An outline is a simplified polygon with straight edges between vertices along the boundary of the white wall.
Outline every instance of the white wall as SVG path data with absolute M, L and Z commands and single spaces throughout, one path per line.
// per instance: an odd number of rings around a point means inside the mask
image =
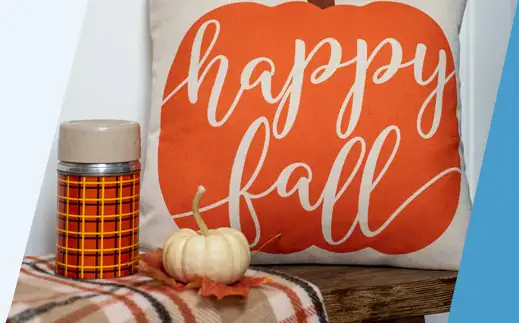
M 88 118 L 122 118 L 136 120 L 145 126 L 147 118 L 145 110 L 148 105 L 150 76 L 149 66 L 150 52 L 148 35 L 147 0 L 90 0 L 80 41 L 60 120 Z M 462 33 L 462 98 L 464 106 L 462 134 L 465 144 L 468 176 L 473 194 L 478 179 L 487 136 L 510 31 L 517 0 L 468 0 L 469 4 Z M 37 254 L 54 252 L 56 212 L 55 192 L 56 172 L 56 143 L 50 156 L 26 254 Z M 428 316 L 428 323 L 446 322 L 446 315 Z
M 143 134 L 146 130 L 147 110 L 149 100 L 150 68 L 150 50 L 147 14 L 147 0 L 89 0 L 83 27 L 62 110 L 60 120 L 95 118 L 119 118 L 139 121 L 143 126 Z M 35 255 L 55 252 L 56 237 L 55 233 L 56 221 L 56 171 L 57 145 L 55 140 L 49 159 L 26 251 L 27 255 Z
M 478 180 L 488 132 L 490 125 L 508 42 L 517 2 L 517 0 L 469 0 L 462 33 L 462 68 L 461 75 L 462 79 L 463 121 L 462 133 L 466 149 L 467 171 L 473 194 Z
M 2 150 L 0 154 L 0 169 L 4 170 L 2 177 L 3 184 L 0 188 L 0 203 L 2 210 L 4 224 L 0 226 L 0 245 L 4 246 L 0 271 L 0 279 L 2 287 L 0 294 L 0 321 L 6 321 L 20 271 L 20 265 L 36 205 L 50 147 L 53 143 L 55 125 L 58 119 L 69 77 L 85 11 L 87 5 L 85 0 L 51 0 L 43 1 L 21 0 L 1 0 L 0 5 L 0 110 L 1 114 L 0 143 Z

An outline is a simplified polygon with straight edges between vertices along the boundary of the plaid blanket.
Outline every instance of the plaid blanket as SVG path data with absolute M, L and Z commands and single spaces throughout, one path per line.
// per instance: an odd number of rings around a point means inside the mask
M 194 289 L 178 292 L 142 275 L 135 275 L 122 278 L 98 280 L 77 280 L 65 279 L 55 274 L 55 257 L 26 257 L 23 262 L 8 321 L 13 323 L 30 322 L 39 323 L 94 322 L 98 323 L 107 322 L 160 322 L 219 323 L 223 322 L 264 323 L 274 322 L 293 323 L 313 322 L 324 323 L 328 322 L 321 293 L 314 285 L 301 279 L 281 273 L 263 269 L 252 269 L 246 274 L 250 276 L 270 277 L 274 283 L 252 289 L 246 301 L 231 297 L 218 301 L 212 298 L 201 298 Z

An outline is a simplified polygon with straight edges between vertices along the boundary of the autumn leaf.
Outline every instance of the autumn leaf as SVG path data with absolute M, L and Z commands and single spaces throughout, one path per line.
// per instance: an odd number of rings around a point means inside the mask
M 173 278 L 168 275 L 165 271 L 162 262 L 162 250 L 163 249 L 159 248 L 150 253 L 142 254 L 141 253 L 137 267 L 140 272 L 153 279 L 163 283 L 176 289 L 181 289 L 185 286 L 177 281 Z
M 210 280 L 204 277 L 201 282 L 201 285 L 199 291 L 199 295 L 204 297 L 215 296 L 219 300 L 220 300 L 228 296 L 237 296 L 246 298 L 248 295 L 251 288 L 266 284 L 272 281 L 267 277 L 244 277 L 237 282 L 231 285 L 226 285 L 216 282 Z
M 138 268 L 141 273 L 153 279 L 163 283 L 179 291 L 188 289 L 197 290 L 199 295 L 203 297 L 209 297 L 214 296 L 219 300 L 229 296 L 237 296 L 245 298 L 247 297 L 251 288 L 270 283 L 271 279 L 267 277 L 250 277 L 244 276 L 237 282 L 231 285 L 227 285 L 213 281 L 205 277 L 198 278 L 186 284 L 178 282 L 167 274 L 163 266 L 162 259 L 162 249 L 159 248 L 150 253 L 141 254 L 138 264 Z
M 157 269 L 163 269 L 162 260 L 163 250 L 162 248 L 158 248 L 153 251 L 154 252 L 141 254 L 138 259 L 143 262 L 149 267 Z

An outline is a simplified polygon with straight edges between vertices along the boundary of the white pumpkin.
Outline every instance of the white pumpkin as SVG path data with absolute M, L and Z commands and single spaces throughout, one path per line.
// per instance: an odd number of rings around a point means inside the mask
M 190 229 L 182 229 L 171 236 L 163 246 L 163 265 L 167 273 L 176 280 L 186 283 L 193 281 L 198 277 L 206 277 L 214 281 L 224 284 L 231 284 L 241 279 L 250 265 L 251 255 L 249 244 L 246 238 L 241 231 L 225 227 L 209 230 L 200 215 L 199 210 L 199 201 L 205 190 L 201 185 L 197 191 L 193 204 L 193 215 L 200 229 L 200 233 Z

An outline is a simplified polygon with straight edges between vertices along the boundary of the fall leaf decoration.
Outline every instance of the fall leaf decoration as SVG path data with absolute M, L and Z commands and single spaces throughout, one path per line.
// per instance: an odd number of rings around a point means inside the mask
M 162 264 L 162 249 L 159 248 L 150 253 L 142 254 L 139 261 L 138 266 L 139 271 L 144 274 L 155 280 L 163 283 L 173 288 L 178 291 L 182 291 L 188 289 L 198 289 L 199 296 L 206 297 L 214 296 L 219 300 L 229 296 L 247 297 L 251 288 L 270 283 L 271 279 L 267 277 L 249 277 L 245 276 L 232 285 L 227 285 L 213 281 L 205 277 L 196 278 L 192 281 L 186 284 L 177 281 L 166 273 Z
M 252 254 L 247 240 L 241 231 L 230 228 L 219 228 L 212 230 L 208 229 L 199 212 L 199 202 L 205 190 L 201 185 L 197 191 L 193 204 L 193 215 L 201 232 L 190 229 L 182 229 L 172 235 L 166 242 L 163 247 L 146 254 L 141 255 L 138 266 L 140 272 L 177 290 L 198 289 L 199 295 L 206 297 L 214 295 L 218 300 L 228 296 L 236 296 L 247 297 L 249 292 L 250 288 L 270 283 L 271 279 L 267 277 L 248 277 L 244 275 L 249 266 Z M 278 234 L 263 245 L 257 251 L 261 250 L 265 245 L 282 236 Z
M 223 284 L 211 281 L 203 277 L 201 281 L 201 286 L 198 294 L 205 297 L 214 296 L 219 300 L 225 297 L 230 296 L 238 296 L 246 298 L 248 295 L 250 289 L 257 286 L 269 284 L 272 280 L 267 277 L 247 277 L 245 276 L 233 285 L 223 285 Z
M 165 272 L 162 262 L 162 250 L 163 249 L 159 248 L 150 253 L 141 254 L 140 257 L 137 268 L 142 273 L 157 281 L 162 282 L 178 290 L 184 289 L 185 285 L 177 282 Z

